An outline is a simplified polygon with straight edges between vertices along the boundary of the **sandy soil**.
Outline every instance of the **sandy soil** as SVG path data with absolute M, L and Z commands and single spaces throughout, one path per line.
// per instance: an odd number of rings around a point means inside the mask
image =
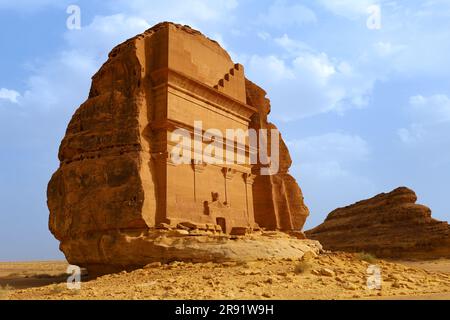
M 422 269 L 432 272 L 450 274 L 450 259 L 436 259 L 438 260 L 416 261 L 391 261 L 395 263 L 400 263 L 407 266 L 415 268 Z M 399 297 L 389 297 L 385 298 L 381 297 L 381 299 L 396 299 L 407 300 L 411 299 L 430 300 L 450 300 L 450 292 L 442 292 L 444 293 L 439 293 L 420 295 L 410 295 Z
M 424 270 L 435 272 L 450 273 L 450 259 L 437 259 L 437 260 L 415 261 L 391 261 L 394 262 L 401 263 L 408 266 L 417 268 L 426 269 Z
M 380 260 L 367 262 L 363 256 L 343 253 L 328 253 L 317 257 L 308 257 L 304 261 L 284 260 L 268 260 L 249 263 L 211 263 L 195 264 L 174 262 L 168 265 L 150 265 L 145 268 L 128 273 L 124 272 L 91 279 L 84 278 L 81 290 L 68 290 L 65 284 L 67 263 L 60 262 L 0 263 L 0 298 L 7 299 L 450 299 L 450 260 L 441 260 L 422 262 L 389 262 Z M 382 278 L 382 290 L 370 290 L 367 286 L 367 269 L 370 264 L 376 264 L 381 268 Z
M 65 273 L 68 264 L 64 261 L 43 261 L 41 262 L 0 262 L 0 300 L 5 299 L 16 290 L 36 287 L 40 287 L 52 284 L 64 282 L 67 277 Z

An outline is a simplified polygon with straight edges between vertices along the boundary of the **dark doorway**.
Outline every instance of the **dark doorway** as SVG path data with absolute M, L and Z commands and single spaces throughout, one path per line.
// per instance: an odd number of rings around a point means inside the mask
M 210 215 L 210 210 L 208 201 L 204 201 L 203 204 L 203 211 L 204 215 Z
M 216 224 L 220 226 L 221 226 L 223 232 L 226 233 L 227 229 L 226 228 L 226 222 L 225 218 L 224 218 L 218 217 L 220 218 L 216 218 Z

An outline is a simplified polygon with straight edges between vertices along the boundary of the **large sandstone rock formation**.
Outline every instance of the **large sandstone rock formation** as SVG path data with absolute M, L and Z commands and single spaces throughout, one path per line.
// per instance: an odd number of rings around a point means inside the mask
M 367 200 L 361 201 L 347 207 L 337 209 L 329 214 L 324 223 L 313 229 L 305 232 L 308 238 L 319 240 L 325 249 L 332 250 L 355 252 L 365 252 L 374 253 L 377 257 L 398 258 L 427 258 L 450 257 L 450 227 L 447 222 L 437 221 L 431 217 L 431 210 L 427 207 L 416 203 L 417 197 L 413 191 L 405 187 L 401 187 L 389 193 L 384 193 Z
M 270 129 L 276 127 L 266 120 L 271 108 L 264 90 L 245 78 L 244 67 L 234 63 L 220 45 L 191 28 L 170 23 L 161 23 L 111 50 L 108 60 L 93 77 L 89 97 L 73 115 L 59 150 L 60 166 L 48 184 L 48 206 L 50 210 L 50 230 L 61 243 L 60 247 L 70 263 L 87 267 L 106 268 L 144 265 L 165 255 L 162 248 L 156 255 L 153 244 L 155 229 L 196 229 L 208 232 L 243 235 L 262 227 L 269 230 L 294 231 L 300 232 L 309 213 L 298 185 L 288 172 L 291 162 L 288 150 L 281 139 L 280 146 L 279 170 L 270 176 L 261 175 L 262 164 L 211 164 L 197 161 L 195 155 L 200 152 L 194 143 L 189 164 L 174 165 L 170 153 L 175 144 L 172 133 L 180 129 L 185 130 L 193 141 L 207 129 Z M 246 161 L 253 151 L 247 139 L 244 143 L 225 140 L 225 144 L 244 151 Z M 194 122 L 203 120 L 203 131 L 196 132 Z M 200 142 L 200 148 L 210 146 L 214 140 Z M 141 243 L 151 243 L 149 248 Z

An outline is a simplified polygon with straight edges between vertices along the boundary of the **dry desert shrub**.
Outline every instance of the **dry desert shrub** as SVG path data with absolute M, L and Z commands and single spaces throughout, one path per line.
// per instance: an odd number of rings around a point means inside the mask
M 26 274 L 23 273 L 16 272 L 8 274 L 7 278 L 17 278 L 22 277 Z
M 7 300 L 10 293 L 13 289 L 11 286 L 7 285 L 3 287 L 1 285 L 0 288 L 0 300 Z
M 236 262 L 236 265 L 244 268 L 249 268 L 250 266 L 247 261 L 243 260 L 240 260 Z
M 365 261 L 372 264 L 377 262 L 377 259 L 375 255 L 369 253 L 363 252 L 362 252 L 357 255 L 358 260 Z
M 44 274 L 34 274 L 30 276 L 37 279 L 49 279 L 55 277 L 53 276 L 52 275 L 43 273 Z
M 305 273 L 306 272 L 312 268 L 312 267 L 311 263 L 305 261 L 301 261 L 295 265 L 294 273 L 299 274 Z
M 64 286 L 58 285 L 54 285 L 51 290 L 51 293 L 54 294 L 60 294 L 66 291 L 66 288 Z

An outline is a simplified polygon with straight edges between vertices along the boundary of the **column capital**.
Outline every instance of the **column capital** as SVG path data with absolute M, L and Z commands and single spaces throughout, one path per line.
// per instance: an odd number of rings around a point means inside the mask
M 246 184 L 253 185 L 254 181 L 256 177 L 256 175 L 249 173 L 243 173 L 243 175 L 242 175 L 244 180 Z
M 198 173 L 202 173 L 205 169 L 207 166 L 207 164 L 206 163 L 201 161 L 201 160 L 192 159 L 191 162 L 191 166 L 194 171 L 194 172 Z
M 225 179 L 229 180 L 233 179 L 233 178 L 237 171 L 234 169 L 226 167 L 223 167 L 222 170 L 221 170 L 225 178 Z

